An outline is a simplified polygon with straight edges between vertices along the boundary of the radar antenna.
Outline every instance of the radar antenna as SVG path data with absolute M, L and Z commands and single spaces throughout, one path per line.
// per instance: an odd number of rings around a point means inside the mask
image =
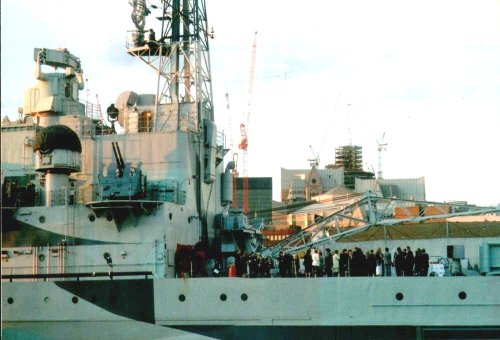
M 146 6 L 145 0 L 129 0 L 129 4 L 133 7 L 133 12 L 132 10 L 131 18 L 133 22 L 138 30 L 143 31 L 145 26 L 145 21 L 146 23 L 145 17 L 150 13 Z

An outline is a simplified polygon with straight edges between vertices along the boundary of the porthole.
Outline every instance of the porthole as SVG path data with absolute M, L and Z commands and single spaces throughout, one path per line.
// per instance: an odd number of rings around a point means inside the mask
M 179 300 L 179 301 L 183 302 L 187 299 L 186 298 L 184 294 L 180 294 L 178 298 Z
M 78 297 L 74 296 L 73 295 L 72 302 L 75 304 L 77 304 L 79 300 Z
M 109 253 L 107 252 L 106 251 L 103 255 L 103 257 L 106 261 L 106 262 L 108 265 L 112 265 L 112 259 Z
M 40 216 L 39 218 L 39 222 L 43 224 L 43 222 L 44 224 L 46 220 L 45 216 Z
M 10 296 L 7 300 L 8 304 L 13 304 L 14 303 L 14 299 L 11 297 Z
M 42 262 L 45 260 L 45 255 L 44 254 L 40 254 L 39 256 L 38 254 L 38 259 L 41 263 Z
M 460 292 L 459 292 L 458 296 L 461 300 L 465 300 L 467 296 L 466 292 L 462 291 Z
M 403 300 L 404 296 L 402 293 L 398 292 L 395 296 L 398 301 L 399 301 Z
M 106 215 L 106 218 L 108 221 L 112 221 L 113 219 L 113 215 L 112 214 L 108 212 Z
M 222 301 L 226 301 L 227 299 L 227 295 L 223 293 L 223 294 L 220 295 L 220 300 Z
M 247 301 L 248 299 L 248 295 L 244 293 L 241 295 L 241 300 L 243 301 Z
M 50 300 L 49 297 L 45 297 L 44 300 L 45 303 L 48 304 Z
M 88 215 L 88 219 L 90 222 L 94 222 L 96 218 L 95 215 L 91 214 Z

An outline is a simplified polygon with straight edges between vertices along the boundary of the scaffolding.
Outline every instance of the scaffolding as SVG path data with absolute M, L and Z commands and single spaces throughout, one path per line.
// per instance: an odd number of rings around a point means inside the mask
M 335 149 L 335 167 L 344 167 L 345 170 L 354 170 L 361 171 L 363 170 L 362 157 L 362 147 L 360 146 L 346 145 L 348 146 L 341 146 Z

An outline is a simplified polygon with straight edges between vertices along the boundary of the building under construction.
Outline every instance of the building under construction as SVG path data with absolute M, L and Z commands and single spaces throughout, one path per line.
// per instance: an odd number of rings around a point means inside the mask
M 374 173 L 365 171 L 363 169 L 362 150 L 362 146 L 349 145 L 344 146 L 340 146 L 335 149 L 335 164 L 331 165 L 327 165 L 326 168 L 344 168 L 344 181 L 343 183 L 345 187 L 354 190 L 355 188 L 355 178 L 364 179 L 372 179 L 375 177 Z
M 335 166 L 340 167 L 344 167 L 345 170 L 356 170 L 361 171 L 363 170 L 362 157 L 362 146 L 346 145 L 348 146 L 340 146 L 335 149 Z

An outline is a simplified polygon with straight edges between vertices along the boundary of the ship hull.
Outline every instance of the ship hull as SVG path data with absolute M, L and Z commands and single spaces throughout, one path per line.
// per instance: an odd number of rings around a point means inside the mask
M 333 338 L 356 337 L 371 334 L 376 337 L 408 338 L 430 337 L 441 334 L 472 334 L 487 338 L 500 337 L 499 319 L 500 295 L 491 293 L 498 289 L 499 278 L 495 277 L 443 277 L 375 278 L 328 278 L 250 279 L 228 278 L 112 280 L 37 282 L 4 282 L 2 292 L 4 334 L 37 334 L 37 330 L 58 329 L 74 329 L 78 323 L 99 329 L 103 323 L 113 327 L 127 323 L 138 328 L 151 328 L 151 337 L 163 328 L 165 336 L 172 332 L 171 326 L 190 333 L 219 338 L 244 338 L 251 335 L 277 338 L 292 337 L 299 338 L 306 333 L 317 339 L 328 335 Z M 162 328 L 143 325 L 167 326 Z

